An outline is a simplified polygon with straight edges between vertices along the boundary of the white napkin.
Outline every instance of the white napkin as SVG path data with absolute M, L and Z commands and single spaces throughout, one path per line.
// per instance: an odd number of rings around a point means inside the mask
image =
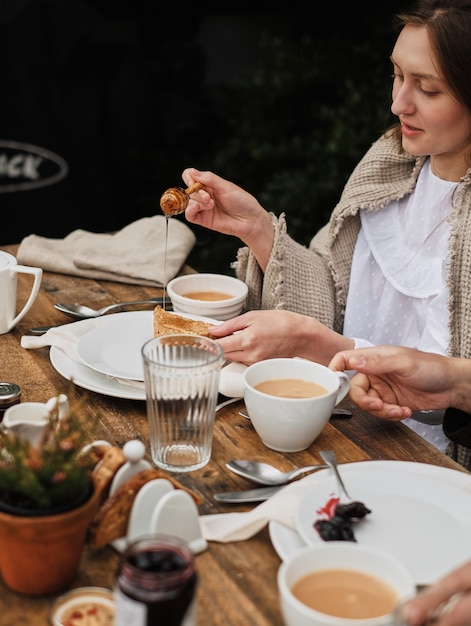
M 219 385 L 219 392 L 228 397 L 244 397 L 244 390 L 243 373 L 248 367 L 240 363 L 233 362 L 224 366 L 221 371 Z
M 106 317 L 95 319 L 88 319 L 51 328 L 41 336 L 26 335 L 21 338 L 21 346 L 26 349 L 33 349 L 48 346 L 54 346 L 62 350 L 70 359 L 83 364 L 77 353 L 77 344 L 80 338 L 94 328 L 106 323 Z M 239 363 L 231 363 L 221 369 L 219 388 L 220 393 L 229 397 L 243 397 L 243 371 L 247 368 Z M 113 377 L 113 379 L 121 384 L 144 390 L 144 385 L 143 381 L 138 381 Z
M 312 481 L 304 479 L 291 483 L 269 498 L 248 512 L 240 512 L 204 515 L 199 517 L 203 536 L 206 540 L 215 541 L 223 543 L 246 540 L 257 533 L 271 521 L 277 521 L 291 529 L 296 530 L 295 515 L 300 499 L 308 488 L 312 487 Z
M 63 239 L 51 239 L 32 234 L 22 240 L 17 253 L 18 263 L 39 267 L 49 271 L 118 282 L 154 286 L 163 286 L 180 271 L 196 241 L 195 235 L 187 225 L 176 219 L 168 219 L 168 236 L 166 240 L 167 220 L 164 216 L 157 215 L 140 219 L 130 224 L 114 234 L 89 232 L 84 230 L 75 230 Z M 166 265 L 164 261 L 165 256 L 165 246 L 167 246 Z
M 21 347 L 28 349 L 40 348 L 47 346 L 54 346 L 62 350 L 68 357 L 77 362 L 82 363 L 77 353 L 77 344 L 79 339 L 89 331 L 103 324 L 103 318 L 97 319 L 87 319 L 51 328 L 47 332 L 42 335 L 26 335 L 21 337 Z

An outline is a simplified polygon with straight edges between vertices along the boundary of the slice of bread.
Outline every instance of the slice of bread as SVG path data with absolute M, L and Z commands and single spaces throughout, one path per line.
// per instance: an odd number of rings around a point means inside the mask
M 159 305 L 155 307 L 153 314 L 154 336 L 167 335 L 172 334 L 176 335 L 181 334 L 194 334 L 208 337 L 212 337 L 208 330 L 211 324 L 203 321 L 189 319 L 167 311 Z

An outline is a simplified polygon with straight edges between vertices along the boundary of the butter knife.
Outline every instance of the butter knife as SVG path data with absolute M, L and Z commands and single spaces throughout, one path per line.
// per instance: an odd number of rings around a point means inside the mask
M 214 494 L 214 499 L 220 502 L 227 503 L 240 503 L 261 502 L 267 500 L 268 498 L 276 493 L 286 485 L 279 485 L 271 487 L 265 487 L 248 490 L 232 492 L 223 492 Z

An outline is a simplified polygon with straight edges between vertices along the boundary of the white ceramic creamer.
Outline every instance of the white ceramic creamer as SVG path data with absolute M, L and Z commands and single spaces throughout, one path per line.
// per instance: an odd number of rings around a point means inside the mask
M 16 258 L 12 255 L 0 250 L 0 334 L 4 334 L 13 329 L 16 325 L 30 309 L 36 299 L 41 283 L 43 271 L 41 268 L 19 265 Z M 34 278 L 29 297 L 21 310 L 17 314 L 17 278 L 19 273 L 31 274 Z

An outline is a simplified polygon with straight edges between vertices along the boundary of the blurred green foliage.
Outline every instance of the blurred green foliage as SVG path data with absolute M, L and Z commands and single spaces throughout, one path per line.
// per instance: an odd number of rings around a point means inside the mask
M 374 13 L 357 13 L 357 24 L 352 24 L 349 31 L 340 33 L 330 23 L 323 33 L 321 25 L 313 32 L 304 32 L 300 37 L 284 36 L 266 31 L 260 36 L 260 58 L 253 67 L 228 85 L 215 87 L 212 95 L 215 111 L 219 111 L 219 119 L 213 120 L 215 139 L 197 167 L 211 170 L 243 187 L 257 197 L 263 206 L 276 214 L 286 213 L 289 233 L 300 243 L 307 245 L 312 236 L 328 219 L 352 170 L 371 144 L 394 120 L 390 112 L 391 64 L 389 59 L 395 39 L 390 15 L 398 10 L 397 3 L 377 3 Z M 231 237 L 196 229 L 198 242 L 188 261 L 199 271 L 233 272 L 230 266 L 242 242 Z

